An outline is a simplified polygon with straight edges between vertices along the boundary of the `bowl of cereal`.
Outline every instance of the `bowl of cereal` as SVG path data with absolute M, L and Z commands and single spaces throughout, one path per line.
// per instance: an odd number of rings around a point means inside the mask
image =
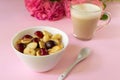
M 16 54 L 21 60 L 23 62 L 30 68 L 34 71 L 39 72 L 44 72 L 50 70 L 55 67 L 60 60 L 65 50 L 68 45 L 69 40 L 67 34 L 64 32 L 56 28 L 51 27 L 47 26 L 35 26 L 37 27 L 28 28 L 21 31 L 14 35 L 14 37 L 12 39 L 12 47 Z

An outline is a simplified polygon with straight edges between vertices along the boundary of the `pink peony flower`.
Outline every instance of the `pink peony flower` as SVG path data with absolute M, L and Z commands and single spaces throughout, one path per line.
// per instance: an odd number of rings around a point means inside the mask
M 65 16 L 65 12 L 63 2 L 61 1 L 57 2 L 59 1 L 55 1 L 53 2 L 49 0 L 25 0 L 25 5 L 28 10 L 32 16 L 38 18 L 36 19 L 44 20 L 48 19 L 49 20 L 58 20 L 64 17 Z

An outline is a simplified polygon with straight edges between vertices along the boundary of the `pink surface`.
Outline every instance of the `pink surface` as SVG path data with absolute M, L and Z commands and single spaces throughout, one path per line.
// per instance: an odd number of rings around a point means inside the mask
M 62 19 L 54 22 L 37 20 L 37 19 L 30 16 L 24 5 L 24 1 L 22 0 L 11 0 L 13 1 L 5 0 L 1 0 L 0 3 L 0 51 L 1 49 L 0 58 L 0 80 L 57 80 L 58 76 L 74 61 L 79 51 L 82 47 L 90 47 L 92 50 L 92 54 L 85 60 L 79 64 L 74 68 L 70 74 L 66 79 L 67 80 L 120 80 L 120 53 L 120 7 L 120 3 L 113 3 L 109 4 L 107 10 L 109 10 L 112 14 L 112 20 L 109 25 L 102 30 L 96 33 L 96 34 L 92 40 L 88 41 L 82 41 L 77 39 L 72 36 L 72 27 L 71 20 L 67 18 Z M 37 25 L 43 25 L 52 26 L 60 29 L 64 31 L 68 34 L 70 41 L 69 45 L 63 56 L 61 60 L 55 68 L 50 71 L 43 73 L 37 73 L 32 71 L 21 62 L 15 54 L 11 47 L 11 39 L 14 34 L 20 30 L 26 28 L 35 26 L 39 26 Z

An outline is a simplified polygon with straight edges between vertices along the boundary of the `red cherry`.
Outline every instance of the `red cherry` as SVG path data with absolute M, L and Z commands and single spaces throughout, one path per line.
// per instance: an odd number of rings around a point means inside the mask
M 41 56 L 48 55 L 49 55 L 47 50 L 44 48 L 40 48 Z
M 29 38 L 27 39 L 32 39 L 32 36 L 27 34 L 28 35 L 24 35 L 22 38 L 22 39 Z
M 43 34 L 41 31 L 36 31 L 34 34 L 40 38 L 43 38 L 44 35 Z
M 34 39 L 31 41 L 36 42 L 38 43 L 40 40 L 39 38 L 33 38 Z
M 50 40 L 46 42 L 45 45 L 46 49 L 49 49 L 55 46 L 56 45 L 55 41 L 51 40 Z
M 21 52 L 23 53 L 24 48 L 25 50 L 26 45 L 22 43 L 20 43 L 16 45 L 16 49 Z

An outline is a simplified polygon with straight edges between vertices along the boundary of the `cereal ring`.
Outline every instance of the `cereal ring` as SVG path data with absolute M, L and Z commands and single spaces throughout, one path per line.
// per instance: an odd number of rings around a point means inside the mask
M 40 51 L 38 49 L 36 52 L 36 56 L 40 56 Z
M 61 40 L 62 38 L 63 37 L 59 34 L 56 34 L 52 36 L 52 39 L 56 39 Z
M 49 32 L 45 30 L 43 32 L 44 35 L 48 35 L 50 37 L 53 35 Z
M 51 39 L 50 38 L 48 35 L 44 35 L 43 39 L 41 39 L 45 42 L 46 42 Z
M 45 44 L 42 40 L 38 42 L 40 43 L 39 44 L 40 48 L 45 48 Z
M 31 55 L 35 56 L 35 50 L 31 48 L 27 47 L 26 47 L 23 52 L 24 54 Z
M 52 54 L 60 50 L 62 48 L 59 46 L 54 46 L 53 48 L 48 50 L 50 55 L 51 54 Z
M 27 47 L 34 49 L 37 47 L 37 43 L 36 42 L 32 42 L 28 44 Z

